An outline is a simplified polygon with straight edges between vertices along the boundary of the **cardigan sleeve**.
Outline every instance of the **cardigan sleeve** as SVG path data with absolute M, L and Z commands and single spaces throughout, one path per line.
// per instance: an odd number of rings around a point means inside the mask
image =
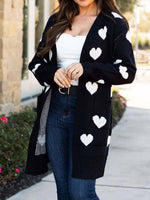
M 47 62 L 46 58 L 39 57 L 37 54 L 40 50 L 40 48 L 45 46 L 46 39 L 45 35 L 48 29 L 53 25 L 53 21 L 55 17 L 55 14 L 54 14 L 49 17 L 49 18 L 42 34 L 42 37 L 38 45 L 37 50 L 33 58 L 30 63 L 29 62 L 28 68 L 34 75 L 35 77 L 42 86 L 55 85 L 57 85 L 56 84 L 53 79 L 55 71 L 57 70 L 57 67 L 51 62 L 52 56 L 52 52 L 50 49 L 49 55 L 49 59 Z
M 134 80 L 136 72 L 136 67 L 132 46 L 130 39 L 130 34 L 127 26 L 124 20 L 123 19 L 119 19 L 116 24 L 116 25 L 113 38 L 113 61 L 112 63 L 108 62 L 105 63 L 101 62 L 93 61 L 95 62 L 81 62 L 81 63 L 83 67 L 83 76 L 85 75 L 95 81 L 101 80 L 102 79 L 106 84 L 115 85 L 131 83 Z

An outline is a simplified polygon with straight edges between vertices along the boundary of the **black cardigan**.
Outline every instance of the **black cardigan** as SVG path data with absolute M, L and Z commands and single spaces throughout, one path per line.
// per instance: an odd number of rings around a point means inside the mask
M 136 72 L 136 67 L 128 27 L 122 17 L 116 13 L 112 12 L 105 15 L 101 12 L 97 17 L 89 31 L 83 46 L 80 58 L 80 62 L 83 67 L 83 73 L 79 79 L 77 98 L 77 104 L 74 125 L 72 147 L 72 160 L 73 162 L 72 177 L 88 179 L 93 178 L 98 178 L 103 176 L 109 148 L 112 126 L 111 127 L 112 119 L 112 112 L 111 103 L 112 99 L 111 90 L 111 85 L 128 84 L 134 80 Z M 45 44 L 45 34 L 49 28 L 51 28 L 55 22 L 55 14 L 53 14 L 48 21 L 44 31 L 36 53 L 29 65 L 29 70 L 31 70 L 41 85 L 45 87 L 42 93 L 38 99 L 38 115 L 30 139 L 26 169 L 26 173 L 35 175 L 43 173 L 47 171 L 47 165 L 49 161 L 46 150 L 38 154 L 35 153 L 40 142 L 39 138 L 44 137 L 44 135 L 40 135 L 40 122 L 43 118 L 42 112 L 46 103 L 46 99 L 51 95 L 51 91 L 54 87 L 58 87 L 54 80 L 54 74 L 58 68 L 57 63 L 57 54 L 56 45 L 42 58 L 38 57 L 37 53 Z

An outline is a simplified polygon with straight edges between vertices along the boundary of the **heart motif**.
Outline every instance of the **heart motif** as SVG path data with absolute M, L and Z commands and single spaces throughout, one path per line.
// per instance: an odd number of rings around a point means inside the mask
M 96 50 L 96 48 L 92 48 L 89 53 L 91 57 L 95 60 L 99 57 L 101 56 L 102 52 L 101 48 L 98 47 Z
M 98 80 L 97 82 L 101 84 L 105 84 L 105 81 L 102 79 Z
M 50 87 L 50 85 L 45 82 L 44 81 L 44 85 L 47 87 Z
M 38 142 L 42 147 L 45 143 L 45 135 L 39 135 L 38 138 Z
M 117 64 L 122 63 L 122 60 L 121 59 L 117 59 L 113 64 Z
M 122 16 L 115 12 L 111 12 L 112 14 L 115 18 L 118 18 L 122 19 Z
M 32 70 L 33 73 L 35 73 L 35 72 L 41 64 L 36 64 Z
M 46 87 L 45 92 L 46 93 L 49 89 L 51 87 Z
M 105 25 L 103 29 L 102 27 L 98 32 L 99 36 L 104 40 L 106 39 L 107 31 L 107 27 Z
M 93 140 L 93 136 L 91 134 L 85 135 L 87 134 L 82 134 L 80 137 L 80 139 L 85 146 L 89 145 Z
M 47 63 L 47 61 L 44 57 L 44 62 Z
M 127 67 L 123 66 L 121 66 L 120 65 L 119 70 L 121 74 L 124 79 L 127 79 L 129 75 L 127 71 Z
M 131 43 L 131 38 L 130 31 L 128 31 L 126 35 L 126 39 Z
M 110 144 L 111 136 L 109 135 L 107 139 L 107 146 Z
M 93 116 L 92 118 L 96 126 L 99 128 L 103 127 L 106 123 L 107 121 L 105 117 L 100 117 L 97 115 Z
M 50 50 L 49 53 L 49 61 L 51 61 L 52 57 L 53 53 L 52 55 L 52 50 Z
M 86 88 L 90 93 L 92 95 L 96 92 L 98 88 L 98 84 L 95 82 L 91 83 L 93 82 L 88 81 L 85 86 L 86 86 Z

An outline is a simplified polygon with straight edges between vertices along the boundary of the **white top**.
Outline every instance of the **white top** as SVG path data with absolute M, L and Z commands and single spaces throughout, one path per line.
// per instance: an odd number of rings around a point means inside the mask
M 65 69 L 71 64 L 77 62 L 79 62 L 80 58 L 80 56 L 82 49 L 86 36 L 87 35 L 81 35 L 73 36 L 70 34 L 66 33 L 62 33 L 58 39 L 56 41 L 57 55 L 57 59 L 58 67 L 63 67 Z M 78 85 L 78 78 L 75 82 L 75 80 L 72 80 L 71 85 Z

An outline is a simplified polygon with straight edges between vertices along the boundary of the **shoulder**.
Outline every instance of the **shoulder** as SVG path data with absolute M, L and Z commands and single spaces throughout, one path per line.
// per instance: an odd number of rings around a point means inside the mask
M 52 27 L 56 20 L 57 13 L 53 13 L 52 16 L 51 14 L 47 21 L 45 28 L 45 32 L 51 27 Z
M 52 13 L 54 14 L 50 15 L 47 21 L 45 26 L 43 34 L 44 33 L 45 34 L 48 30 L 49 28 L 53 26 L 56 20 L 57 13 Z
M 57 13 L 54 13 L 51 15 L 50 16 L 48 20 L 48 23 L 54 23 L 56 19 Z
M 114 39 L 116 39 L 120 36 L 127 33 L 129 29 L 127 24 L 125 20 L 122 16 L 115 12 L 108 12 L 108 13 L 103 15 L 105 15 L 105 18 L 107 22 L 110 26 L 112 31 L 113 31 L 113 35 Z

